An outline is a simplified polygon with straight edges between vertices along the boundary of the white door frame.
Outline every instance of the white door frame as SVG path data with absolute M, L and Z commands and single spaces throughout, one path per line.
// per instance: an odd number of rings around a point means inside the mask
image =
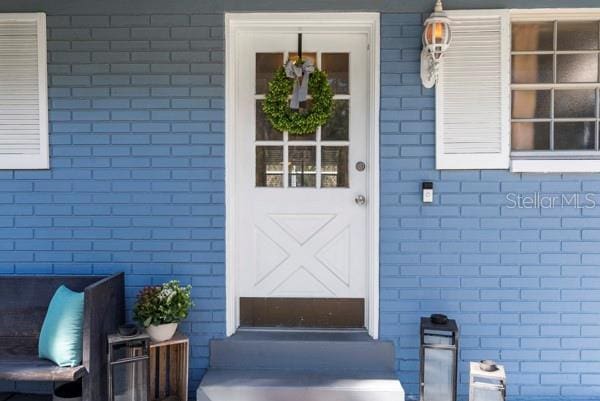
M 236 204 L 238 195 L 235 182 L 236 158 L 234 145 L 236 129 L 235 112 L 237 93 L 237 87 L 235 71 L 238 37 L 248 32 L 325 33 L 323 32 L 346 33 L 360 33 L 367 34 L 369 46 L 368 57 L 370 83 L 368 104 L 370 112 L 368 117 L 369 137 L 369 160 L 367 184 L 368 191 L 367 216 L 367 256 L 368 260 L 367 307 L 366 325 L 370 335 L 376 339 L 379 334 L 379 134 L 380 18 L 379 13 L 225 13 L 225 40 L 226 44 L 225 59 L 225 152 L 226 164 L 225 168 L 226 202 L 226 332 L 227 336 L 234 334 L 238 326 L 238 299 L 235 286 L 236 280 L 236 243 L 235 222 Z

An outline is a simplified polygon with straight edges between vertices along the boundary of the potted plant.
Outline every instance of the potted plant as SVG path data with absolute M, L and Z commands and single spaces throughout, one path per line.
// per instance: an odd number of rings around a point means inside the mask
M 191 297 L 191 286 L 181 286 L 177 280 L 172 280 L 160 286 L 154 286 L 146 287 L 139 292 L 133 312 L 135 320 L 143 326 L 153 341 L 159 342 L 171 339 L 175 333 L 179 322 L 186 318 L 193 304 Z

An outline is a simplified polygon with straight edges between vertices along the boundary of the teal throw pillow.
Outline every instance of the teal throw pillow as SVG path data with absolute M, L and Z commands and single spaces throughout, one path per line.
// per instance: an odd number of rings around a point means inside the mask
M 84 303 L 84 293 L 73 292 L 63 285 L 57 289 L 49 305 L 39 338 L 39 357 L 45 359 L 52 361 L 62 367 L 71 367 L 80 365 L 82 361 L 83 323 Z

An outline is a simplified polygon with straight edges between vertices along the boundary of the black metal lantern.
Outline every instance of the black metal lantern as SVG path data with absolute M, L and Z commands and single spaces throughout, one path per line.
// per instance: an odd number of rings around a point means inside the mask
M 146 334 L 139 334 L 132 336 L 110 335 L 108 338 L 108 389 L 109 401 L 148 401 L 148 373 L 150 337 Z
M 429 317 L 421 318 L 420 335 L 420 401 L 456 401 L 457 390 L 458 370 L 459 329 L 455 321 L 449 319 L 443 315 L 433 315 Z

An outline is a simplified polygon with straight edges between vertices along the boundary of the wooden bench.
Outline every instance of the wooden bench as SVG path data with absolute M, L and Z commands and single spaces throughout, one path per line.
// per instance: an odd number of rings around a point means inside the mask
M 38 381 L 67 382 L 83 378 L 83 401 L 107 401 L 107 335 L 116 332 L 118 326 L 124 322 L 124 277 L 121 273 L 110 277 L 102 276 L 0 276 L 0 380 L 17 381 Z M 84 293 L 83 361 L 81 366 L 61 368 L 49 361 L 38 359 L 38 340 L 41 328 L 50 301 L 55 292 L 62 284 L 72 290 Z

